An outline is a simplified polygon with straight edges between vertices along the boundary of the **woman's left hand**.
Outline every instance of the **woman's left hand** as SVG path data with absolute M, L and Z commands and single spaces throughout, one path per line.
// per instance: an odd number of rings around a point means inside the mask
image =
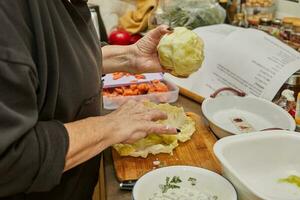
M 162 36 L 164 35 L 172 32 L 169 27 L 165 25 L 162 25 L 152 30 L 148 33 L 141 39 L 139 41 L 132 45 L 132 49 L 134 57 L 132 69 L 134 71 L 137 73 L 154 72 L 160 72 L 164 71 L 159 61 L 157 50 L 157 46 Z

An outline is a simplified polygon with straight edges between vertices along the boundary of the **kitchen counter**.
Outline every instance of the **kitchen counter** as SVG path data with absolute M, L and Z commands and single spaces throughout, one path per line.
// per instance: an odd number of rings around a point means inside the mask
M 101 187 L 102 187 L 101 191 L 106 193 L 105 195 L 103 194 L 100 196 L 105 196 L 106 194 L 106 200 L 132 200 L 131 195 L 131 191 L 124 191 L 119 189 L 119 183 L 116 178 L 114 170 L 113 161 L 112 163 L 111 149 L 107 149 L 104 153 L 104 160 L 103 164 L 104 170 L 102 170 L 102 172 L 100 176 L 100 182 L 102 182 Z M 193 112 L 198 114 L 201 113 L 201 105 L 198 103 L 187 98 L 183 96 L 179 96 L 179 97 L 178 101 L 173 105 L 182 106 L 186 112 Z

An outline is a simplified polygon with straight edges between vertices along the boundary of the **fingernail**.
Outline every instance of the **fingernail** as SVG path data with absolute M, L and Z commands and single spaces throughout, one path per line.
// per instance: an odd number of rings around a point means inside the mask
M 178 134 L 179 133 L 182 131 L 180 129 L 176 128 Z
M 171 27 L 168 27 L 167 30 L 172 31 L 175 29 Z

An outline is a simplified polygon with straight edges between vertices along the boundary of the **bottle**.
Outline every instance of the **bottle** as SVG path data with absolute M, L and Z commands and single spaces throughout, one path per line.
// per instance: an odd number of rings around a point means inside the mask
M 229 23 L 232 24 L 235 18 L 235 16 L 238 10 L 238 1 L 236 0 L 232 0 L 230 1 L 229 2 L 227 8 L 227 14 Z
M 293 29 L 290 36 L 290 43 L 293 48 L 297 50 L 300 48 L 300 21 L 294 21 L 293 24 Z
M 228 4 L 229 6 L 228 0 L 219 0 L 219 3 L 221 7 L 223 7 L 226 12 L 225 22 L 223 23 L 227 24 L 230 24 L 230 22 L 227 10 L 228 8 Z
M 242 13 L 237 13 L 235 17 L 233 23 L 232 21 L 232 25 L 234 25 L 240 27 L 244 27 L 244 28 L 248 27 L 248 24 L 246 20 L 245 19 L 245 15 Z
M 228 1 L 226 0 L 219 0 L 219 2 L 220 6 L 224 8 L 226 11 L 227 9 Z

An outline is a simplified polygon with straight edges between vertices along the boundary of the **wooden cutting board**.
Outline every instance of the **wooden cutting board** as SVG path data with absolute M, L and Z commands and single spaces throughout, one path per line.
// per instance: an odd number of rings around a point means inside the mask
M 203 102 L 205 98 L 191 91 L 177 85 L 177 87 L 179 87 L 179 91 L 181 95 L 182 93 L 182 95 L 187 97 L 199 103 L 202 103 Z
M 205 168 L 213 171 L 219 173 L 221 172 L 220 164 L 218 162 L 213 153 L 213 146 L 216 141 L 215 136 L 208 130 L 203 121 L 202 117 L 194 113 L 188 113 L 186 114 L 196 121 L 196 130 L 190 140 L 184 143 L 179 143 L 179 146 L 173 150 L 173 155 L 165 154 L 150 155 L 146 158 L 138 158 L 126 156 L 127 157 L 121 157 L 116 150 L 112 148 L 112 154 L 114 166 L 117 178 L 120 182 L 132 180 L 136 180 L 144 174 L 152 170 L 156 167 L 153 163 L 153 161 L 158 160 L 165 166 L 178 165 L 184 165 L 195 166 Z

